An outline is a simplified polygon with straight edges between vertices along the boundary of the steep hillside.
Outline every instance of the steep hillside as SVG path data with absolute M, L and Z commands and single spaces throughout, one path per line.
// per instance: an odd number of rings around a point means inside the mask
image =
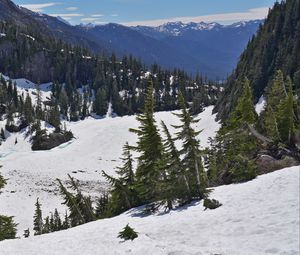
M 298 90 L 299 97 L 300 77 L 300 0 L 288 0 L 281 3 L 276 2 L 264 24 L 260 28 L 256 36 L 251 40 L 243 54 L 241 55 L 240 60 L 233 74 L 229 77 L 224 95 L 219 101 L 214 110 L 219 112 L 218 117 L 225 119 L 235 106 L 237 99 L 241 94 L 241 81 L 246 77 L 250 80 L 253 90 L 256 102 L 261 97 L 269 83 L 274 77 L 275 72 L 279 69 L 283 71 L 285 75 L 289 75 L 294 80 L 295 86 L 295 90 Z
M 238 255 L 283 254 L 294 255 L 299 254 L 299 180 L 299 167 L 293 167 L 262 176 L 248 183 L 217 187 L 210 195 L 224 204 L 215 210 L 204 210 L 202 203 L 196 203 L 180 210 L 143 217 L 139 215 L 141 208 L 134 209 L 114 218 L 97 221 L 67 230 L 26 239 L 0 242 L 0 249 L 3 254 L 10 255 L 56 255 L 124 254 L 142 254 L 149 255 L 156 254 L 160 255 L 171 254 L 211 254 Z M 138 233 L 138 237 L 133 241 L 123 242 L 116 236 L 128 222 Z

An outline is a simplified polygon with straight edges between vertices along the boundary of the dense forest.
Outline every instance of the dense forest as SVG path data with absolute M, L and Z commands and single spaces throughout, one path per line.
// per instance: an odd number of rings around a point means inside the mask
M 240 58 L 240 60 L 234 72 L 227 80 L 225 92 L 218 102 L 215 111 L 218 112 L 218 117 L 225 120 L 237 104 L 238 99 L 242 93 L 242 86 L 240 85 L 245 76 L 250 80 L 254 96 L 254 101 L 257 102 L 262 95 L 266 92 L 267 88 L 275 77 L 277 70 L 282 70 L 283 74 L 290 77 L 293 81 L 293 89 L 298 97 L 300 97 L 300 0 L 287 0 L 289 1 L 276 2 L 269 14 L 263 25 L 261 25 L 256 35 L 250 41 L 246 49 Z

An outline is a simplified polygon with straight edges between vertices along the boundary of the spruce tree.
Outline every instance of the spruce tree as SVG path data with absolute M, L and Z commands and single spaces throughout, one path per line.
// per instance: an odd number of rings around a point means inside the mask
M 136 186 L 139 194 L 142 200 L 146 203 L 153 202 L 158 197 L 159 189 L 159 183 L 163 177 L 163 146 L 161 138 L 158 131 L 154 117 L 154 100 L 153 93 L 154 93 L 152 80 L 150 78 L 148 82 L 148 87 L 146 95 L 143 113 L 137 116 L 136 118 L 140 125 L 137 129 L 130 129 L 131 132 L 137 134 L 138 138 L 137 146 L 133 149 L 140 154 L 138 158 L 138 164 L 136 172 L 137 185 Z
M 289 91 L 287 97 L 283 100 L 280 103 L 278 107 L 278 112 L 277 116 L 278 120 L 278 128 L 281 140 L 286 143 L 291 145 L 293 140 L 295 126 L 294 125 L 294 100 L 292 88 L 292 84 L 290 82 L 289 87 Z
M 39 201 L 39 198 L 37 198 L 37 200 L 35 204 L 36 210 L 35 208 L 34 221 L 34 225 L 33 230 L 35 231 L 34 234 L 35 235 L 39 235 L 43 234 L 43 223 L 42 214 L 41 205 Z
M 194 118 L 191 113 L 186 107 L 184 99 L 182 95 L 179 95 L 179 100 L 181 108 L 181 113 L 177 114 L 174 113 L 180 120 L 182 124 L 173 127 L 179 130 L 176 134 L 178 140 L 182 140 L 183 146 L 180 152 L 183 158 L 182 163 L 184 167 L 188 173 L 190 181 L 192 182 L 191 189 L 192 195 L 200 199 L 204 198 L 206 197 L 207 179 L 206 173 L 205 173 L 201 157 L 204 155 L 200 150 L 200 145 L 199 141 L 196 137 L 202 132 L 200 131 L 196 131 L 192 128 L 192 124 L 194 124 L 199 121 Z
M 164 184 L 167 185 L 167 192 L 169 199 L 173 200 L 177 198 L 181 199 L 183 203 L 190 202 L 192 198 L 190 185 L 188 177 L 186 170 L 183 165 L 180 158 L 180 153 L 177 149 L 175 145 L 175 139 L 171 135 L 165 123 L 162 121 L 161 123 L 165 137 L 164 142 L 164 148 L 166 160 L 166 170 L 168 174 L 168 178 L 169 182 Z

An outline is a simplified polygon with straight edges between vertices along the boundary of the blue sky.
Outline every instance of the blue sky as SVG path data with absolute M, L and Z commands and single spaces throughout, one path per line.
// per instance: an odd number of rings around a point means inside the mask
M 150 25 L 155 26 L 170 21 L 198 22 L 201 21 L 210 22 L 214 21 L 222 23 L 231 23 L 236 21 L 263 18 L 266 15 L 268 8 L 274 4 L 275 0 L 183 0 L 91 0 L 13 0 L 16 4 L 21 5 L 29 9 L 55 16 L 60 16 L 67 20 L 72 24 L 87 23 L 92 23 L 99 24 L 111 22 L 129 25 Z

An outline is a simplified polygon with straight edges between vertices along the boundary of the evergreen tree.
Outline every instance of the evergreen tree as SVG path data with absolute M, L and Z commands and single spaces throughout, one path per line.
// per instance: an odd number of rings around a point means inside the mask
M 31 98 L 27 92 L 26 100 L 25 98 L 24 112 L 24 116 L 28 124 L 31 124 L 33 121 L 33 110 Z
M 139 129 L 130 129 L 131 132 L 137 134 L 138 138 L 137 146 L 133 149 L 140 153 L 140 156 L 138 158 L 138 164 L 136 174 L 137 183 L 136 187 L 141 198 L 145 203 L 153 202 L 159 193 L 159 183 L 163 176 L 162 172 L 163 151 L 163 146 L 162 141 L 157 128 L 153 113 L 154 109 L 153 86 L 152 80 L 149 79 L 144 108 L 143 113 L 137 116 L 137 120 L 140 124 Z
M 164 141 L 164 148 L 166 160 L 166 170 L 168 174 L 168 178 L 169 182 L 165 182 L 164 184 L 166 188 L 167 193 L 167 197 L 171 200 L 175 200 L 177 198 L 181 199 L 183 203 L 190 202 L 192 198 L 190 184 L 188 179 L 188 175 L 181 161 L 180 157 L 180 153 L 177 149 L 175 145 L 175 139 L 173 139 L 165 123 L 162 121 L 161 126 L 162 124 L 163 131 L 166 137 Z
M 129 226 L 129 224 L 127 224 L 125 228 L 119 233 L 118 238 L 124 239 L 124 241 L 130 240 L 132 241 L 136 238 L 138 237 L 138 233 L 137 232 L 136 233 L 134 229 Z
M 35 204 L 36 210 L 35 208 L 34 221 L 34 225 L 33 230 L 35 231 L 34 234 L 35 235 L 39 235 L 43 234 L 43 223 L 42 214 L 41 205 L 39 201 L 39 199 L 38 198 Z
M 249 81 L 246 77 L 243 83 L 243 93 L 239 100 L 238 101 L 237 105 L 230 119 L 229 120 L 229 128 L 235 128 L 245 124 L 254 124 L 257 120 L 257 114 L 255 110 L 253 102 L 253 98 L 250 83 Z
M 294 122 L 294 100 L 292 88 L 292 84 L 290 83 L 289 87 L 289 91 L 287 97 L 283 100 L 280 103 L 278 107 L 278 115 L 277 113 L 278 121 L 278 129 L 280 136 L 281 140 L 287 143 L 288 144 L 292 144 L 294 133 L 294 127 L 295 129 Z
M 2 241 L 6 239 L 12 239 L 16 238 L 16 232 L 17 234 L 16 226 L 17 226 L 13 221 L 13 217 L 11 217 L 0 215 L 0 241 Z
M 203 165 L 201 157 L 203 153 L 200 150 L 200 146 L 199 142 L 196 137 L 200 134 L 201 131 L 196 131 L 192 128 L 192 124 L 199 122 L 192 115 L 186 107 L 184 99 L 181 94 L 179 97 L 181 108 L 181 113 L 174 115 L 178 116 L 182 124 L 178 126 L 173 126 L 178 130 L 179 130 L 176 134 L 178 140 L 183 140 L 183 147 L 180 152 L 183 157 L 183 165 L 189 175 L 190 182 L 192 182 L 191 189 L 192 194 L 196 197 L 201 199 L 206 197 L 207 177 Z

